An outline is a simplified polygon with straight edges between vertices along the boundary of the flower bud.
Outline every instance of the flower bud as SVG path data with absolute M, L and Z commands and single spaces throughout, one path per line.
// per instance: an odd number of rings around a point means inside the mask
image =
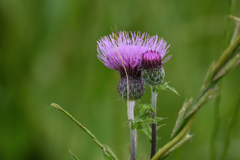
M 165 73 L 164 69 L 163 69 L 160 55 L 156 52 L 150 51 L 148 51 L 142 54 L 142 66 L 141 75 L 145 84 L 152 86 L 157 85 L 162 83 L 164 79 Z

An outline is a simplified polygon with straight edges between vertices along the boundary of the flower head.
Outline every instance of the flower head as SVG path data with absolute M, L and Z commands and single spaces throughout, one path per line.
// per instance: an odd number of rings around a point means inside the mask
M 123 63 L 126 68 L 128 74 L 137 74 L 141 69 L 142 58 L 142 54 L 147 52 L 148 51 L 156 52 L 162 58 L 164 57 L 167 52 L 168 47 L 165 41 L 157 36 L 157 35 L 150 37 L 148 34 L 144 33 L 142 34 L 139 32 L 136 33 L 131 31 L 129 36 L 129 32 L 124 31 L 120 31 L 116 39 L 114 35 L 105 36 L 100 39 L 97 43 L 98 43 L 97 47 L 99 60 L 107 67 L 111 69 L 113 69 L 119 72 L 124 72 L 124 70 Z
M 147 69 L 151 68 L 154 68 L 162 66 L 161 56 L 158 53 L 150 51 L 148 51 L 142 54 L 142 68 L 146 68 L 144 69 L 149 68 Z
M 145 84 L 152 86 L 154 86 L 162 83 L 164 79 L 165 75 L 165 72 L 163 68 L 162 64 L 169 60 L 172 57 L 170 56 L 169 56 L 165 59 L 162 61 L 161 55 L 156 52 L 152 51 L 148 51 L 142 54 L 142 66 L 141 75 L 143 80 Z
M 122 98 L 126 99 L 127 95 L 127 85 L 125 69 L 129 78 L 129 99 L 139 99 L 143 96 L 145 88 L 144 87 L 143 81 L 141 77 L 142 63 L 143 54 L 147 55 L 148 52 L 152 52 L 158 55 L 161 64 L 161 60 L 167 52 L 168 47 L 166 41 L 160 38 L 156 35 L 151 37 L 146 33 L 141 34 L 140 32 L 132 32 L 120 31 L 117 36 L 114 34 L 107 36 L 102 37 L 101 39 L 97 41 L 97 45 L 98 57 L 101 62 L 108 68 L 113 69 L 119 72 L 121 76 L 120 82 L 118 86 L 118 93 Z

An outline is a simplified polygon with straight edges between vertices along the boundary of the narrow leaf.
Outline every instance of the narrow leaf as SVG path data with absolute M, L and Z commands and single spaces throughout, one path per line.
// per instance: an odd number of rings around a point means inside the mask
M 227 73 L 236 67 L 240 62 L 240 54 L 237 54 L 223 66 L 213 79 L 215 81 L 219 79 L 225 75 Z
M 103 151 L 104 157 L 105 160 L 112 160 L 111 156 L 107 153 L 106 149 L 104 147 Z
M 110 149 L 111 148 L 106 145 L 103 146 L 106 148 L 107 152 L 111 154 L 112 159 L 117 159 L 116 154 L 115 156 L 114 152 Z
M 161 124 L 163 125 L 158 125 L 157 128 L 157 130 L 166 125 L 167 124 Z
M 139 130 L 139 132 L 145 134 L 147 138 L 147 141 L 151 143 L 151 139 L 152 139 L 151 135 L 152 134 L 147 131 L 143 129 L 141 130 Z
M 69 150 L 69 151 L 71 155 L 73 160 L 79 160 L 77 156 Z

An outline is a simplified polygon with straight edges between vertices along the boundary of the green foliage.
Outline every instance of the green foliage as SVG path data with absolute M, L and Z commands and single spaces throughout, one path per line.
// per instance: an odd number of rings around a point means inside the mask
M 169 91 L 169 90 L 177 94 L 178 95 L 179 95 L 175 88 L 169 86 L 168 83 L 170 82 L 164 82 L 158 85 L 154 86 L 154 92 L 158 92 L 162 90 Z
M 147 114 L 148 115 L 150 114 L 148 113 L 154 112 L 154 110 L 152 106 L 153 105 L 147 104 L 141 104 L 135 107 L 139 108 L 139 115 L 137 116 L 143 116 Z
M 117 158 L 113 151 L 105 144 L 104 143 L 103 147 L 104 145 L 103 150 L 105 160 L 117 160 Z
M 240 33 L 229 45 L 226 50 L 222 53 L 217 62 L 212 64 L 209 69 L 205 77 L 205 79 L 202 87 L 198 97 L 194 103 L 193 104 L 191 100 L 189 101 L 184 103 L 183 107 L 181 110 L 169 142 L 156 153 L 152 160 L 156 160 L 160 158 L 164 159 L 165 155 L 169 152 L 170 153 L 178 147 L 183 143 L 185 142 L 184 139 L 184 135 L 185 137 L 188 133 L 190 128 L 197 114 L 198 109 L 204 105 L 207 102 L 216 96 L 218 89 L 216 85 L 220 78 L 221 78 L 231 71 L 240 63 L 240 55 L 236 51 L 240 46 Z M 185 113 L 180 113 L 183 112 Z
M 73 160 L 79 160 L 77 156 L 69 150 L 69 151 L 71 155 Z
M 131 124 L 131 128 L 133 129 L 137 129 L 139 133 L 142 133 L 146 135 L 148 139 L 149 142 L 151 142 L 151 131 L 152 133 L 151 125 L 152 123 L 156 123 L 161 121 L 165 119 L 166 118 L 158 117 L 151 118 L 151 113 L 154 112 L 152 105 L 148 104 L 142 104 L 138 106 L 136 106 L 138 114 L 137 115 L 134 121 L 130 120 L 129 121 Z M 161 128 L 164 124 L 157 126 L 157 129 Z
M 105 160 L 114 160 L 112 158 L 106 150 L 104 147 L 103 151 L 104 157 Z
M 107 145 L 103 145 L 88 129 L 79 122 L 70 114 L 60 106 L 58 104 L 54 103 L 53 102 L 50 106 L 53 108 L 54 108 L 61 111 L 73 121 L 85 132 L 89 135 L 92 139 L 103 151 L 105 159 L 108 158 L 108 159 L 111 158 L 110 160 L 116 160 L 118 159 L 114 153 L 112 151 Z M 76 158 L 76 156 L 70 152 L 72 154 L 73 158 Z
M 228 152 L 231 141 L 231 134 L 233 127 L 237 121 L 237 115 L 239 114 L 240 108 L 240 91 L 239 93 L 236 104 L 233 108 L 232 106 L 233 110 L 233 112 L 231 116 L 231 117 L 228 122 L 228 126 L 226 132 L 226 134 L 224 142 L 224 148 L 222 153 L 221 160 L 225 160 L 227 155 L 227 151 Z
M 236 25 L 232 36 L 231 43 L 232 43 L 235 38 L 236 38 L 240 31 L 240 18 L 238 17 L 237 17 L 230 15 L 229 17 L 233 19 L 234 20 Z
M 184 116 L 186 113 L 189 107 L 191 107 L 193 99 L 192 98 L 188 100 L 185 100 L 185 101 L 181 109 L 178 114 L 178 117 L 176 121 L 175 126 L 172 132 L 171 137 L 172 137 L 178 127 L 181 123 L 184 117 Z

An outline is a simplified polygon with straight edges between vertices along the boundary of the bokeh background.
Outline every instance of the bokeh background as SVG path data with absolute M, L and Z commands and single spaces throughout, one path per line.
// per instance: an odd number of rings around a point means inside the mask
M 120 160 L 125 160 L 129 158 L 129 149 L 130 143 L 129 130 L 127 126 L 126 103 L 118 97 L 117 88 L 120 77 L 117 72 L 106 68 L 97 58 L 96 42 L 99 38 L 116 30 L 138 31 L 147 32 L 151 35 L 157 34 L 165 39 L 172 46 L 168 49 L 173 56 L 164 66 L 166 73 L 165 81 L 171 81 L 170 85 L 178 90 L 180 97 L 172 92 L 160 91 L 158 99 L 158 116 L 167 117 L 162 123 L 167 124 L 159 130 L 158 134 L 161 138 L 157 146 L 160 147 L 167 142 L 180 109 L 185 99 L 191 97 L 196 98 L 200 90 L 207 69 L 213 61 L 217 59 L 226 46 L 224 44 L 226 23 L 228 19 L 229 1 L 212 1 L 204 0 L 200 1 L 138 0 L 113 0 L 0 0 L 0 160 L 71 160 L 69 150 L 73 151 L 81 160 L 104 160 L 102 152 L 85 132 L 80 129 L 62 113 L 49 107 L 52 102 L 59 104 L 68 111 L 85 126 L 90 129 L 101 142 L 108 145 L 116 154 Z M 187 142 L 167 159 L 174 160 L 193 160 L 210 159 L 210 145 L 214 124 L 214 99 L 201 109 L 191 131 L 195 135 L 191 142 Z M 218 158 L 222 154 L 229 121 L 236 111 L 235 106 L 239 97 L 240 66 L 226 76 L 221 82 L 222 88 L 220 106 L 219 127 L 216 138 L 216 151 Z M 240 114 L 237 118 L 232 129 L 229 148 L 226 160 L 236 160 L 240 159 L 239 149 L 240 145 Z M 139 160 L 148 160 L 150 153 L 150 146 L 144 135 L 139 135 L 138 150 Z M 145 94 L 140 103 L 150 103 L 150 90 L 147 86 Z M 236 0 L 234 6 L 233 15 L 240 16 L 240 1 Z M 234 22 L 230 20 L 228 34 L 232 33 L 234 26 Z

